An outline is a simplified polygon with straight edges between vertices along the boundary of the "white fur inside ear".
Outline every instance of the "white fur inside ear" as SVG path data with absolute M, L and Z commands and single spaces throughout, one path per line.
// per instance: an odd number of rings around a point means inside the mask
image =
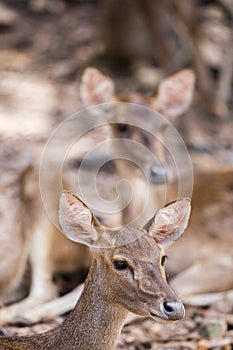
M 68 193 L 63 193 L 61 197 L 60 204 L 59 216 L 60 224 L 64 234 L 70 239 L 76 242 L 84 244 L 89 246 L 93 244 L 98 238 L 98 234 L 92 223 L 92 214 L 90 210 L 80 201 L 75 197 Z
M 89 209 L 85 207 L 84 206 L 81 202 L 77 202 L 77 203 L 70 205 L 68 204 L 70 212 L 70 216 L 82 226 L 90 226 L 92 221 L 92 215 Z
M 115 87 L 113 81 L 108 77 L 101 73 L 98 69 L 92 67 L 88 67 L 84 72 L 81 79 L 80 90 L 80 95 L 83 105 L 87 107 L 98 104 L 115 101 Z
M 179 201 L 175 202 L 164 208 L 159 210 L 156 215 L 152 224 L 149 230 L 149 234 L 153 236 L 158 244 L 165 245 L 171 244 L 175 241 L 182 235 L 186 228 L 188 223 L 191 208 L 189 199 L 184 199 Z
M 157 226 L 158 228 L 160 227 L 162 228 L 163 226 L 167 227 L 169 225 L 175 224 L 176 220 L 176 214 L 174 209 L 166 209 L 168 210 L 160 209 L 156 217 Z
M 193 72 L 189 69 L 185 69 L 163 80 L 159 85 L 157 97 L 154 104 L 154 108 L 158 110 L 161 113 L 165 114 L 166 117 L 173 121 L 182 114 L 188 109 L 192 101 L 193 97 L 195 82 L 195 76 Z

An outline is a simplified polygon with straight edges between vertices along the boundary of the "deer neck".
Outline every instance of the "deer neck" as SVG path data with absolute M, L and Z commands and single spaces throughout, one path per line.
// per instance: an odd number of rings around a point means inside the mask
M 43 334 L 26 337 L 0 337 L 0 350 L 4 349 L 19 350 L 42 350 L 46 349 L 55 350 L 62 350 L 66 349 L 75 350 L 111 350 L 115 349 L 118 337 L 128 314 L 127 310 L 120 306 L 106 301 L 101 295 L 101 281 L 103 277 L 100 270 L 97 269 L 97 262 L 94 260 L 87 278 L 82 295 L 75 308 L 61 325 Z
M 103 276 L 101 271 L 97 269 L 97 263 L 95 260 L 92 265 L 85 284 L 84 290 L 78 303 L 75 308 L 61 326 L 61 330 L 65 337 L 70 340 L 70 345 L 69 349 L 78 350 L 111 350 L 115 348 L 121 330 L 128 313 L 128 311 L 122 307 L 114 303 L 110 303 L 103 298 L 101 294 L 101 280 L 103 280 Z

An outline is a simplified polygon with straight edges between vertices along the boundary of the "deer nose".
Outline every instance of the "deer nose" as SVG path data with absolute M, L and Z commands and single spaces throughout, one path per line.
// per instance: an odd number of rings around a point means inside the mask
M 165 167 L 154 165 L 150 167 L 149 179 L 151 183 L 155 183 L 160 184 L 158 183 L 163 183 L 167 180 L 169 179 L 169 175 L 168 171 Z
M 180 301 L 171 301 L 169 302 L 163 302 L 161 306 L 161 309 L 164 314 L 170 319 L 168 320 L 177 320 L 182 319 L 185 315 L 185 310 L 182 302 Z

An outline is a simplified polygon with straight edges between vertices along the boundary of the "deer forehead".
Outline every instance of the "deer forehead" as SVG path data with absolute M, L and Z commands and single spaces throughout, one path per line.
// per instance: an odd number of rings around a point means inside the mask
M 121 234 L 119 239 L 115 241 L 115 246 L 111 249 L 107 251 L 108 258 L 112 259 L 111 260 L 124 258 L 130 261 L 137 262 L 143 261 L 144 262 L 150 262 L 154 263 L 159 260 L 162 252 L 161 248 L 155 242 L 154 238 L 145 233 L 141 231 L 137 230 L 137 238 L 133 240 L 133 229 L 132 229 L 129 243 L 119 244 L 124 242 Z M 140 232 L 140 237 L 139 235 Z

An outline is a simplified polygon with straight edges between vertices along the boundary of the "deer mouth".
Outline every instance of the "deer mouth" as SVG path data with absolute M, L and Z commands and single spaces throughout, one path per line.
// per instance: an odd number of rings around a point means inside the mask
M 174 320 L 170 319 L 166 316 L 165 315 L 163 316 L 150 312 L 150 316 L 151 316 L 153 320 L 161 324 L 175 323 L 179 321 L 178 320 Z
M 165 315 L 163 318 L 163 316 L 150 312 L 150 315 L 153 319 L 154 320 L 159 323 L 169 323 L 170 321 Z

